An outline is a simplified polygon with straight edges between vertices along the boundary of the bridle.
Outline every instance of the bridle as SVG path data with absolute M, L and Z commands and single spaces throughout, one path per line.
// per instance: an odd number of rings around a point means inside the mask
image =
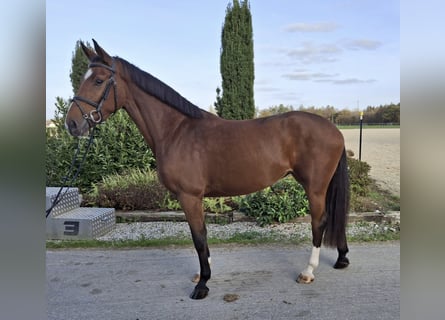
M 114 97 L 115 109 L 113 112 L 114 114 L 117 110 L 117 99 L 116 82 L 114 78 L 115 70 L 115 62 L 113 58 L 111 67 L 107 65 L 100 63 L 90 63 L 87 68 L 97 67 L 101 67 L 111 71 L 111 75 L 107 82 L 105 89 L 98 103 L 83 97 L 79 96 L 73 96 L 72 100 L 82 113 L 82 117 L 87 120 L 89 124 L 93 123 L 93 125 L 100 124 L 103 120 L 101 109 L 104 102 L 108 97 L 108 96 L 112 86 L 114 90 Z M 83 109 L 78 102 L 79 101 L 83 102 L 95 108 L 88 113 L 86 113 Z

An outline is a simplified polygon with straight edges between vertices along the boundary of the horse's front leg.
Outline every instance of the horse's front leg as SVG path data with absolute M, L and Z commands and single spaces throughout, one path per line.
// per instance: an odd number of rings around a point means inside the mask
M 184 194 L 180 194 L 178 198 L 185 213 L 189 226 L 190 226 L 193 242 L 199 258 L 200 268 L 200 275 L 199 280 L 193 292 L 191 293 L 190 298 L 195 299 L 203 299 L 208 295 L 209 289 L 206 285 L 211 276 L 211 272 L 209 262 L 210 255 L 207 243 L 207 232 L 205 224 L 205 219 L 202 206 L 202 198 Z

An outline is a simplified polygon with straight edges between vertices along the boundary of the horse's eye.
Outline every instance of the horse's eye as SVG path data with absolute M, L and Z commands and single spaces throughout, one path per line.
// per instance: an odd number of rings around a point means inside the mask
M 95 84 L 97 85 L 101 85 L 103 82 L 103 80 L 101 79 L 95 79 Z

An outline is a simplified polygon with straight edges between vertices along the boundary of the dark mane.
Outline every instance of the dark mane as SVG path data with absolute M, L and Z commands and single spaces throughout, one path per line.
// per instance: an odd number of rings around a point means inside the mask
M 203 114 L 201 109 L 183 97 L 176 91 L 172 88 L 147 72 L 143 71 L 137 67 L 123 59 L 118 57 L 113 57 L 120 62 L 132 80 L 140 89 L 153 96 L 182 113 L 193 118 L 202 118 Z

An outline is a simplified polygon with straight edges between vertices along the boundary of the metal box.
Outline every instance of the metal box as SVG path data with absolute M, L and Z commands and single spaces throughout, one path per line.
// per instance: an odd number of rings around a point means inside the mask
M 115 208 L 102 208 L 80 207 L 80 201 L 78 188 L 64 188 L 61 193 L 59 203 L 55 205 L 50 214 L 46 220 L 46 231 L 47 239 L 71 239 L 75 240 L 84 239 L 92 239 L 99 237 L 112 230 L 115 224 Z M 46 211 L 50 208 L 60 189 L 59 187 L 46 187 Z
M 47 219 L 46 230 L 47 228 L 47 239 L 70 239 L 74 240 L 87 239 L 93 239 L 103 235 L 112 230 L 115 224 L 115 208 L 100 208 L 80 207 L 52 218 Z
M 59 203 L 53 208 L 49 217 L 55 217 L 62 214 L 79 207 L 80 206 L 80 202 L 78 188 L 63 188 L 59 198 Z M 60 189 L 59 187 L 46 187 L 46 210 L 48 210 L 52 205 Z

